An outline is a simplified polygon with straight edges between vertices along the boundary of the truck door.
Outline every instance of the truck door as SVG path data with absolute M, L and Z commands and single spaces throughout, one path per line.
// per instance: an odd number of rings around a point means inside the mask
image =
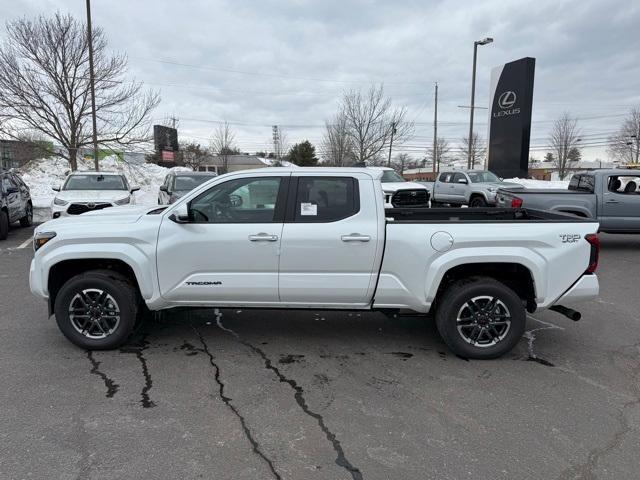
M 289 176 L 278 173 L 264 173 L 251 176 L 239 176 L 214 185 L 188 202 L 189 219 L 188 223 L 178 223 L 164 216 L 159 230 L 157 250 L 157 263 L 160 292 L 164 298 L 177 302 L 212 304 L 262 304 L 278 302 L 278 259 L 284 215 L 285 202 Z
M 465 175 L 461 172 L 456 172 L 451 179 L 451 200 L 456 202 L 462 204 L 467 202 L 466 193 L 469 186 L 468 184 L 469 181 Z M 461 179 L 467 182 L 467 183 L 460 183 Z
M 607 178 L 603 189 L 602 212 L 600 216 L 601 230 L 640 231 L 640 192 L 637 190 L 640 185 L 640 178 L 636 176 L 611 175 Z
M 382 247 L 379 243 L 378 216 L 384 214 L 377 211 L 376 192 L 373 180 L 366 175 L 340 176 L 304 173 L 291 178 L 290 200 L 283 230 L 279 272 L 279 293 L 281 303 L 326 306 L 353 305 L 365 305 L 370 302 L 375 286 L 377 261 L 381 254 Z
M 453 177 L 453 173 L 447 172 L 442 172 L 439 176 L 434 186 L 434 196 L 436 201 L 445 203 L 450 200 L 452 200 L 452 192 L 451 190 L 453 186 L 450 182 L 451 178 Z

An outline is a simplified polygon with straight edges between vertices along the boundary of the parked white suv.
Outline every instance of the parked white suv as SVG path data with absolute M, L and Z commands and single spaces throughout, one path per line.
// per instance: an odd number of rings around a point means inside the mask
M 428 188 L 424 185 L 414 182 L 408 182 L 392 168 L 386 167 L 367 167 L 370 169 L 382 172 L 381 181 L 383 189 L 385 201 L 385 208 L 404 208 L 408 207 L 425 208 L 429 207 L 429 198 L 430 196 Z
M 70 215 L 77 215 L 114 206 L 135 204 L 134 192 L 140 189 L 136 186 L 131 186 L 124 175 L 113 172 L 90 172 L 84 171 L 71 173 L 65 180 L 62 186 L 52 186 L 53 190 L 59 192 L 54 198 L 52 204 L 52 218 Z

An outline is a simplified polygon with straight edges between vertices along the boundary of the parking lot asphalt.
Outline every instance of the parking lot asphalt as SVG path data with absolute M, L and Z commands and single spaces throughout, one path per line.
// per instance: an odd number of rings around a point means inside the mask
M 601 297 L 582 306 L 583 319 L 576 324 L 550 311 L 530 315 L 526 336 L 511 354 L 493 361 L 466 361 L 449 354 L 432 324 L 421 318 L 389 318 L 379 313 L 300 311 L 268 311 L 233 309 L 168 312 L 142 327 L 131 344 L 118 351 L 89 353 L 73 346 L 60 334 L 53 318 L 48 319 L 46 305 L 29 294 L 28 269 L 32 251 L 27 242 L 31 231 L 15 229 L 0 248 L 0 479 L 72 479 L 411 479 L 636 479 L 640 474 L 640 236 L 602 235 Z

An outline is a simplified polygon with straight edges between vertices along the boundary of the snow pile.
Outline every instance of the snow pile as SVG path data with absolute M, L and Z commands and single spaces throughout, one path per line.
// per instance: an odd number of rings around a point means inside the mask
M 258 160 L 264 164 L 270 167 L 274 166 L 291 167 L 297 167 L 297 165 L 288 161 L 284 160 L 268 159 L 270 158 L 261 157 L 257 157 Z
M 550 181 L 530 179 L 522 179 L 517 177 L 515 178 L 505 179 L 504 182 L 516 183 L 522 185 L 526 188 L 537 189 L 567 189 L 569 184 L 569 180 L 564 181 L 560 180 L 554 181 Z
M 114 155 L 100 160 L 100 167 L 103 172 L 116 172 L 124 174 L 132 186 L 139 186 L 140 190 L 135 193 L 136 204 L 143 205 L 157 205 L 158 187 L 163 183 L 165 177 L 170 171 L 179 170 L 190 170 L 184 167 L 165 168 L 152 163 L 134 164 L 121 161 Z M 56 185 L 61 185 L 70 171 L 69 163 L 65 159 L 53 158 L 32 161 L 26 166 L 21 169 L 21 178 L 29 186 L 35 208 L 49 208 L 52 202 L 56 192 L 51 189 Z M 78 165 L 78 170 L 93 170 L 93 161 L 79 160 Z

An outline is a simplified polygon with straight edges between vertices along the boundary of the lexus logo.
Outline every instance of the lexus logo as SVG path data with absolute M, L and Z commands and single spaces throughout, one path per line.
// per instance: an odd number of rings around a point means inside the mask
M 499 96 L 498 102 L 498 106 L 502 109 L 508 109 L 512 107 L 516 102 L 517 98 L 515 92 L 511 91 L 506 91 Z

